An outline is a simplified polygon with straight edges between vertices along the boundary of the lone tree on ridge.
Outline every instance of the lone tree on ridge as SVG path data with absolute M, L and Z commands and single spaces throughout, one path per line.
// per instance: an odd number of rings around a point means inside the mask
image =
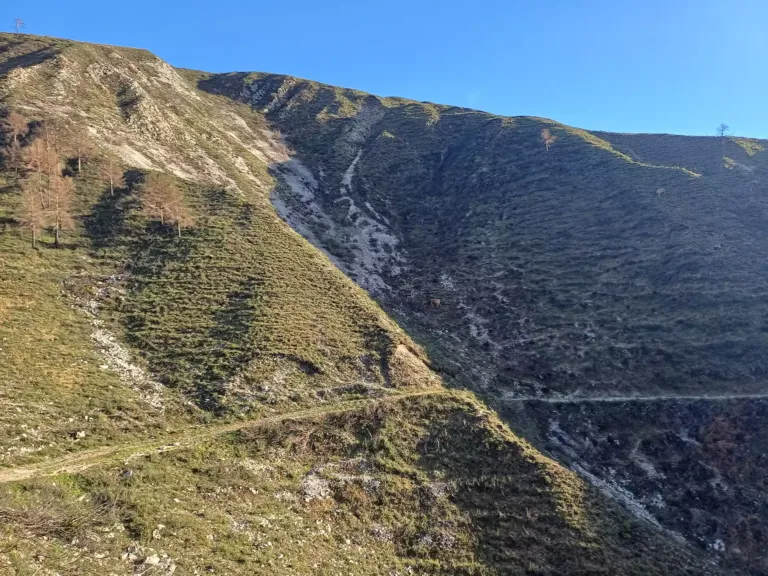
M 540 136 L 541 141 L 545 144 L 546 150 L 549 151 L 549 147 L 557 141 L 557 136 L 552 135 L 550 130 L 548 128 L 544 128 L 541 132 L 541 138 Z

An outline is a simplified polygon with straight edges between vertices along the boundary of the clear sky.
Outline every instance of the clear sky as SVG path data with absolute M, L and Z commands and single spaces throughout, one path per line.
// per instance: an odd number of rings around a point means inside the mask
M 477 108 L 499 114 L 543 116 L 583 128 L 630 132 L 663 132 L 711 135 L 720 121 L 729 124 L 736 135 L 768 138 L 768 0 L 388 0 L 382 3 L 363 0 L 302 0 L 265 2 L 257 0 L 133 0 L 113 3 L 106 0 L 5 0 L 0 8 L 0 20 L 10 29 L 15 16 L 25 20 L 27 33 L 146 48 L 176 66 L 213 71 L 264 71 L 288 74 L 375 93 Z

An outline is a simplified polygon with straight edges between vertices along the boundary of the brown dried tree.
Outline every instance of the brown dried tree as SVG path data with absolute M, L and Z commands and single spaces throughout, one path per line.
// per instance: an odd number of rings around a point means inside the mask
M 21 224 L 32 230 L 32 245 L 35 249 L 39 232 L 45 227 L 46 221 L 46 213 L 41 204 L 39 195 L 36 186 L 32 185 L 27 181 L 22 186 Z
M 7 166 L 13 169 L 17 177 L 21 166 L 23 159 L 23 154 L 21 146 L 17 140 L 12 140 L 4 152 L 4 154 Z
M 181 238 L 183 228 L 191 227 L 194 223 L 194 219 L 185 204 L 182 192 L 178 187 L 174 187 L 172 194 L 169 200 L 169 210 L 168 221 L 176 226 L 179 238 Z
M 68 150 L 77 161 L 77 172 L 81 173 L 83 163 L 90 159 L 96 153 L 96 149 L 91 142 L 85 129 L 77 125 L 71 135 Z
M 107 155 L 100 167 L 101 175 L 109 185 L 111 195 L 114 195 L 114 191 L 115 187 L 120 187 L 124 186 L 124 173 L 122 168 L 112 155 Z
M 50 182 L 60 171 L 58 155 L 55 149 L 49 143 L 46 137 L 36 139 L 24 150 L 24 163 L 27 169 L 33 173 L 31 177 L 34 182 L 40 198 L 41 205 L 47 209 L 49 202 L 48 194 L 50 187 Z
M 14 143 L 18 143 L 18 137 L 26 134 L 29 128 L 29 124 L 26 118 L 18 112 L 13 111 L 3 120 L 3 128 L 10 136 Z
M 545 144 L 546 150 L 549 151 L 550 146 L 557 140 L 557 136 L 552 135 L 550 130 L 548 128 L 544 128 L 541 132 L 541 138 L 540 136 L 541 141 Z
M 66 231 L 74 229 L 74 219 L 72 213 L 72 205 L 74 201 L 75 193 L 74 182 L 72 178 L 62 176 L 59 174 L 53 177 L 49 184 L 50 205 L 47 211 L 47 220 L 54 232 L 55 236 L 55 246 L 59 248 L 60 242 L 60 235 L 62 231 Z
M 45 208 L 47 204 L 45 192 L 46 188 L 44 179 L 47 178 L 49 160 L 49 153 L 44 141 L 40 139 L 36 139 L 25 149 L 24 156 L 24 163 L 27 169 L 35 174 L 31 178 L 35 183 L 35 187 L 39 195 L 41 205 Z
M 147 218 L 159 220 L 164 226 L 167 222 L 175 225 L 180 237 L 182 228 L 190 226 L 193 222 L 190 214 L 184 203 L 183 194 L 172 178 L 165 174 L 159 173 L 149 173 L 141 187 L 141 199 L 143 208 L 142 212 Z
M 149 219 L 157 219 L 164 225 L 168 215 L 169 203 L 169 198 L 172 194 L 172 190 L 175 186 L 174 182 L 165 174 L 157 173 L 150 173 L 145 178 L 141 186 L 140 191 L 142 206 L 142 213 Z

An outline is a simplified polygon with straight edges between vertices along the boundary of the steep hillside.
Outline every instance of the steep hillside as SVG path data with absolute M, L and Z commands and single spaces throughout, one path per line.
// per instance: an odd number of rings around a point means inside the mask
M 765 450 L 768 445 L 764 423 L 768 413 L 768 401 L 752 399 L 717 401 L 679 399 L 664 402 L 602 403 L 565 403 L 543 408 L 536 403 L 518 405 L 507 416 L 515 422 L 534 420 L 537 424 L 527 429 L 527 435 L 587 477 L 591 475 L 631 506 L 640 504 L 661 524 L 705 548 L 724 553 L 732 565 L 747 565 L 755 575 L 768 573 L 766 514 L 768 507 L 768 461 Z
M 480 392 L 504 413 L 511 425 L 639 516 L 668 529 L 735 566 L 747 566 L 757 575 L 766 571 L 765 534 L 759 527 L 768 521 L 760 456 L 768 447 L 762 435 L 751 430 L 758 420 L 723 406 L 751 394 L 750 411 L 763 411 L 767 385 L 768 315 L 767 283 L 768 213 L 765 142 L 751 139 L 591 133 L 538 118 L 503 118 L 471 110 L 376 96 L 284 76 L 240 74 L 199 75 L 200 88 L 250 105 L 283 134 L 294 155 L 271 168 L 280 180 L 271 200 L 282 217 L 360 284 L 428 350 L 434 366 L 449 383 Z M 712 461 L 711 439 L 704 439 L 715 415 L 732 437 L 719 447 L 729 458 Z M 672 447 L 663 452 L 664 473 L 652 472 L 663 463 L 634 449 L 662 436 Z M 732 475 L 727 468 L 746 449 L 754 473 Z M 670 414 L 694 401 L 694 410 L 679 428 L 670 428 Z M 545 128 L 556 139 L 547 146 L 541 137 Z
M 0 206 L 0 392 L 5 409 L 0 419 L 0 574 L 30 574 L 360 574 L 721 574 L 716 559 L 625 511 L 576 474 L 542 454 L 515 434 L 472 394 L 447 391 L 425 352 L 359 287 L 279 217 L 270 200 L 281 174 L 300 191 L 314 181 L 261 111 L 198 88 L 211 80 L 204 74 L 175 70 L 147 52 L 17 35 L 0 35 L 0 89 L 6 121 Z M 364 244 L 346 243 L 351 258 L 366 257 L 358 279 L 367 289 L 383 289 L 389 269 L 377 268 L 385 253 L 391 262 L 407 261 L 382 227 Z M 149 186 L 158 181 L 177 191 L 172 209 L 187 214 L 177 229 L 151 209 Z M 71 214 L 63 197 L 73 185 Z M 20 114 L 25 121 L 15 133 L 10 126 Z M 35 225 L 37 201 L 45 222 Z M 51 219 L 61 205 L 67 217 Z M 352 187 L 354 168 L 344 180 Z
M 502 118 L 470 110 L 371 96 L 283 76 L 234 74 L 209 77 L 200 86 L 250 104 L 280 129 L 296 156 L 275 168 L 285 177 L 273 200 L 284 218 L 325 251 L 425 344 L 443 371 L 464 385 L 499 394 L 617 394 L 673 391 L 702 392 L 761 390 L 766 378 L 766 293 L 768 240 L 764 143 L 751 140 L 642 135 L 592 134 L 538 118 Z M 539 138 L 544 127 L 558 138 L 548 151 Z

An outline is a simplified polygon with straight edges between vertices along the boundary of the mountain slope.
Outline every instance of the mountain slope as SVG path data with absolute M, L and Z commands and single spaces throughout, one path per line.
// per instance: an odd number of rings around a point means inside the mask
M 436 241 L 422 225 L 385 208 L 407 198 L 357 198 L 365 156 L 358 150 L 382 116 L 378 99 L 336 89 L 320 115 L 336 138 L 310 125 L 300 140 L 317 153 L 334 149 L 323 172 L 304 158 L 289 130 L 287 144 L 272 122 L 284 112 L 278 105 L 266 111 L 232 99 L 239 78 L 175 70 L 147 52 L 25 36 L 0 35 L 0 94 L 7 109 L 30 120 L 19 140 L 26 155 L 36 141 L 58 151 L 61 161 L 48 176 L 70 175 L 75 186 L 74 229 L 63 231 L 58 249 L 48 229 L 33 249 L 20 192 L 36 169 L 13 165 L 8 138 L 0 192 L 0 271 L 0 327 L 0 394 L 9 409 L 0 420 L 1 477 L 15 479 L 0 486 L 0 571 L 7 573 L 141 573 L 314 574 L 353 570 L 360 574 L 722 574 L 713 557 L 620 508 L 579 476 L 526 443 L 470 393 L 448 392 L 425 351 L 362 290 L 384 295 L 394 280 L 416 282 L 413 252 L 418 240 L 426 258 Z M 488 371 L 492 357 L 473 356 L 474 347 L 439 348 L 422 320 L 451 319 L 450 298 L 418 287 L 411 300 L 380 299 L 396 315 L 406 318 L 412 305 L 414 333 L 436 352 L 435 364 L 450 372 L 449 354 Z M 180 189 L 191 221 L 182 233 L 145 214 L 143 182 L 161 171 Z M 661 171 L 677 183 L 694 178 L 687 170 L 647 167 L 582 131 L 567 129 L 568 137 L 629 166 Z M 435 123 L 439 107 L 386 100 L 407 112 L 392 140 Z M 305 195 L 333 176 L 344 186 L 346 200 L 303 196 L 304 209 L 323 220 L 326 230 L 295 212 L 291 195 Z M 407 148 L 383 155 L 403 166 L 381 166 L 381 178 L 402 178 L 416 196 L 421 182 L 407 175 L 418 164 Z M 92 464 L 51 478 L 18 472 L 81 456 Z M 102 173 L 111 161 L 120 163 L 125 179 L 112 193 Z M 297 96 L 312 105 L 315 97 L 276 83 L 276 100 Z M 330 259 L 281 220 L 279 213 L 332 254 Z M 482 323 L 471 310 L 451 321 Z M 410 231 L 408 240 L 389 223 Z M 473 373 L 469 363 L 453 371 Z M 83 137 L 93 150 L 83 154 Z
M 537 118 L 502 118 L 470 110 L 376 97 L 279 75 L 217 75 L 200 82 L 202 88 L 246 102 L 266 114 L 297 154 L 277 170 L 289 174 L 274 200 L 286 219 L 335 258 L 338 263 L 427 345 L 443 369 L 467 385 L 505 393 L 625 393 L 629 392 L 758 390 L 765 384 L 766 254 L 765 143 L 749 140 L 593 134 Z M 544 127 L 559 138 L 548 152 L 538 139 Z M 302 162 L 307 176 L 297 183 L 296 162 Z M 441 300 L 440 308 L 428 307 L 432 298 Z
M 755 420 L 739 411 L 726 410 L 721 418 L 726 437 L 706 435 L 714 416 L 724 410 L 722 399 L 694 405 L 693 417 L 671 429 L 668 414 L 677 404 L 665 398 L 766 393 L 767 255 L 766 142 L 751 139 L 591 133 L 538 118 L 503 118 L 471 110 L 374 96 L 284 76 L 264 74 L 202 75 L 201 88 L 251 105 L 281 131 L 295 155 L 272 169 L 281 178 L 272 199 L 280 215 L 368 291 L 428 350 L 435 367 L 449 382 L 483 393 L 515 428 L 640 515 L 651 518 L 709 551 L 761 574 L 766 570 L 768 533 L 748 527 L 768 522 L 766 491 L 759 472 L 734 476 L 728 469 L 739 450 L 732 438 L 753 439 L 745 449 L 752 467 L 765 470 L 759 455 L 768 447 L 764 439 L 748 429 Z M 517 399 L 634 397 L 660 397 L 658 406 L 576 403 L 573 414 L 546 403 L 519 404 Z M 657 474 L 646 464 L 657 461 L 656 437 L 679 448 L 665 452 L 666 472 Z M 548 149 L 540 139 L 544 128 L 558 138 Z M 713 441 L 730 456 L 712 459 Z M 756 399 L 748 413 L 762 410 L 765 400 Z M 619 425 L 622 436 L 605 432 Z M 701 448 L 683 448 L 689 440 Z

